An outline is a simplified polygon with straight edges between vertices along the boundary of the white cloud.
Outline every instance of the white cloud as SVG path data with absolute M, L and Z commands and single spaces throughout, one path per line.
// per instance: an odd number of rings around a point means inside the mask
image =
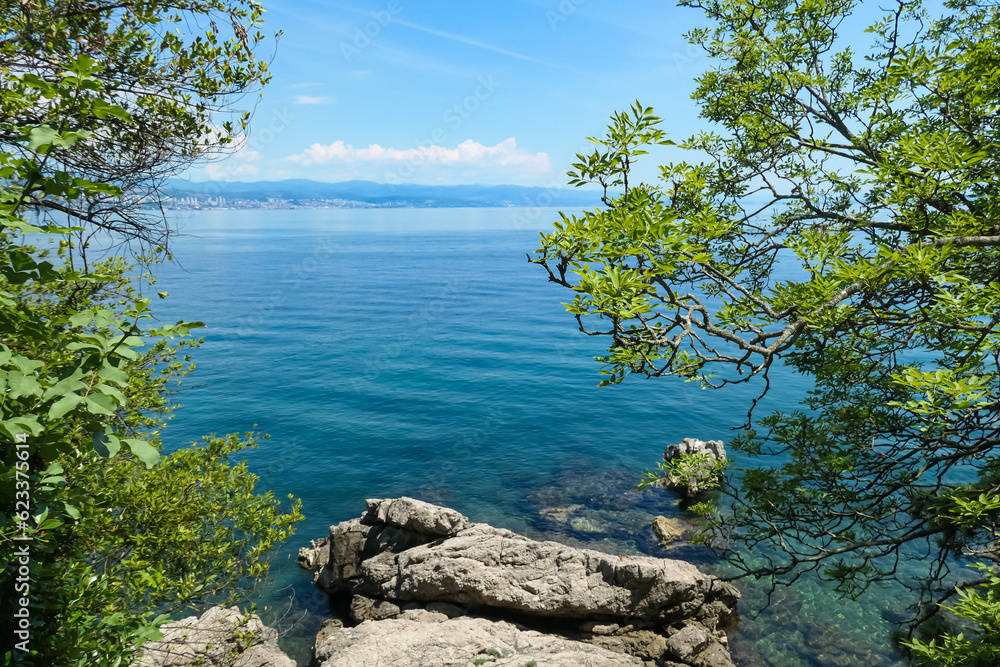
M 205 166 L 205 172 L 210 180 L 223 181 L 228 181 L 239 180 L 244 177 L 254 177 L 259 174 L 259 170 L 257 166 L 252 164 L 212 163 Z
M 243 178 L 259 176 L 259 167 L 254 164 L 263 160 L 263 156 L 259 151 L 246 148 L 247 144 L 245 135 L 241 134 L 236 137 L 234 152 L 217 161 L 206 164 L 204 168 L 205 174 L 210 180 L 229 181 L 239 180 Z
M 333 98 L 325 96 L 315 96 L 301 95 L 295 97 L 295 103 L 299 105 L 317 105 L 330 103 L 334 101 Z
M 419 169 L 435 165 L 450 166 L 488 166 L 517 168 L 535 175 L 548 172 L 550 168 L 548 154 L 541 152 L 532 154 L 517 148 L 515 137 L 511 137 L 493 146 L 486 146 L 472 140 L 466 140 L 453 149 L 437 145 L 422 146 L 406 149 L 385 148 L 375 143 L 360 149 L 339 140 L 327 145 L 314 144 L 300 154 L 289 156 L 284 160 L 305 166 L 338 163 L 374 162 L 389 165 L 404 165 L 411 169 Z

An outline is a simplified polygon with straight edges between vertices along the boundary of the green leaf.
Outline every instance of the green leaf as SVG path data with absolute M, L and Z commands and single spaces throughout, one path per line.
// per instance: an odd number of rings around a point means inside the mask
M 120 386 L 126 386 L 128 382 L 128 376 L 126 372 L 114 366 L 107 362 L 105 362 L 98 374 L 100 378 Z
M 43 430 L 37 419 L 34 415 L 13 417 L 0 422 L 0 427 L 11 439 L 15 439 L 18 435 L 29 434 L 33 436 L 37 436 L 41 434 Z
M 159 452 L 148 442 L 144 440 L 134 438 L 124 439 L 125 444 L 129 447 L 132 453 L 149 468 L 150 468 L 158 462 L 160 457 Z
M 117 454 L 121 447 L 119 439 L 115 435 L 98 431 L 92 435 L 92 443 L 95 451 L 101 456 L 105 458 L 112 458 Z
M 58 132 L 50 126 L 45 125 L 33 128 L 28 132 L 28 143 L 30 148 L 36 150 L 43 147 L 51 145 L 58 140 L 59 136 Z
M 30 359 L 20 355 L 11 357 L 11 361 L 20 369 L 23 374 L 28 374 L 33 372 L 44 366 L 44 362 Z
M 117 408 L 117 404 L 111 396 L 105 394 L 93 393 L 87 396 L 85 400 L 89 411 L 94 414 L 107 415 L 113 415 Z
M 56 401 L 49 409 L 48 416 L 51 419 L 58 419 L 62 417 L 67 413 L 76 408 L 85 398 L 75 393 L 64 395 L 64 396 Z

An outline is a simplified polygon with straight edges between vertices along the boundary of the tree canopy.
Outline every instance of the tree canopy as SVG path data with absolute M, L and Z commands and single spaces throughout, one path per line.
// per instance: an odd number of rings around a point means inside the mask
M 164 225 L 153 225 L 138 203 L 157 203 L 162 179 L 180 172 L 194 161 L 219 151 L 238 140 L 249 119 L 251 111 L 233 106 L 269 81 L 268 60 L 255 57 L 254 52 L 266 37 L 261 31 L 263 8 L 249 0 L 174 0 L 151 2 L 100 0 L 84 3 L 61 0 L 27 0 L 7 3 L 0 10 L 0 67 L 3 77 L 3 95 L 0 110 L 0 145 L 8 155 L 0 172 L 19 205 L 145 240 L 163 241 Z
M 267 60 L 256 58 L 262 7 L 247 0 L 107 1 L 23 0 L 0 7 L 0 506 L 0 590 L 3 664 L 125 665 L 168 615 L 187 607 L 241 599 L 268 569 L 267 553 L 302 519 L 297 501 L 284 511 L 272 494 L 255 492 L 256 478 L 233 454 L 256 443 L 252 437 L 207 437 L 204 443 L 161 456 L 159 434 L 171 409 L 171 386 L 193 368 L 181 350 L 198 343 L 187 338 L 200 322 L 155 323 L 148 292 L 154 280 L 106 249 L 124 243 L 143 265 L 162 257 L 169 230 L 158 207 L 160 182 L 197 159 L 220 152 L 239 141 L 250 115 L 236 106 L 268 81 Z M 99 233 L 104 250 L 98 258 L 91 250 Z
M 914 621 L 923 620 L 956 593 L 980 631 L 998 640 L 996 572 L 1000 474 L 1000 174 L 1000 13 L 996 4 L 949 0 L 938 17 L 918 1 L 893 2 L 861 36 L 848 30 L 859 4 L 850 1 L 688 0 L 680 4 L 703 10 L 712 24 L 687 35 L 715 62 L 698 80 L 694 97 L 711 128 L 674 144 L 661 130 L 662 120 L 640 104 L 614 115 L 605 137 L 591 139 L 596 149 L 573 165 L 570 183 L 603 185 L 606 207 L 562 218 L 542 239 L 533 261 L 546 268 L 549 279 L 576 293 L 568 308 L 584 331 L 610 339 L 603 370 L 612 384 L 631 374 L 677 376 L 712 389 L 751 382 L 761 389 L 733 446 L 741 456 L 722 487 L 729 502 L 702 507 L 729 560 L 747 574 L 791 583 L 808 571 L 835 581 L 841 592 L 855 597 L 875 582 L 899 578 L 903 562 L 919 563 L 923 574 L 903 582 L 915 590 Z M 754 410 L 781 363 L 815 382 L 799 407 L 761 416 Z M 655 182 L 632 183 L 628 173 L 652 145 L 686 150 L 690 160 L 664 164 Z M 950 654 L 995 661 L 997 644 L 952 636 Z M 916 644 L 916 650 L 941 660 L 940 645 Z M 986 563 L 984 572 L 970 576 L 960 562 Z

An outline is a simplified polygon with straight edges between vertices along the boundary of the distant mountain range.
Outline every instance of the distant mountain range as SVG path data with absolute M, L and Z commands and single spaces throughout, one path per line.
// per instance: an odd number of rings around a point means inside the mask
M 510 207 L 555 206 L 592 207 L 600 204 L 600 193 L 592 190 L 532 187 L 509 185 L 451 185 L 383 184 L 367 181 L 350 181 L 335 183 L 325 183 L 303 179 L 251 182 L 223 182 L 219 181 L 197 182 L 171 179 L 166 182 L 166 193 L 176 198 L 192 197 L 200 201 L 222 197 L 228 200 L 244 200 L 248 202 L 305 202 L 330 201 L 347 205 L 351 202 L 380 207 Z

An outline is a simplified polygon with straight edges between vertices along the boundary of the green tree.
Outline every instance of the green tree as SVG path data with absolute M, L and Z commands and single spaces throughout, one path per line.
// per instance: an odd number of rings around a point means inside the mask
M 254 444 L 253 438 L 223 437 L 160 457 L 159 433 L 171 408 L 170 384 L 191 368 L 176 356 L 197 322 L 153 325 L 149 299 L 141 293 L 152 281 L 148 274 L 137 276 L 122 256 L 94 260 L 94 244 L 124 244 L 143 263 L 160 258 L 170 231 L 156 205 L 162 178 L 237 141 L 250 116 L 234 104 L 268 81 L 267 61 L 255 58 L 262 8 L 251 1 L 181 0 L 174 2 L 25 0 L 0 7 L 0 407 L 0 559 L 0 609 L 4 664 L 124 665 L 166 615 L 190 606 L 238 600 L 267 570 L 267 554 L 302 519 L 297 501 L 285 512 L 272 494 L 255 493 L 256 477 L 229 455 Z M 7 647 L 11 637 L 22 646 Z
M 744 573 L 790 584 L 809 571 L 836 582 L 839 592 L 856 597 L 872 583 L 897 578 L 901 561 L 918 559 L 924 574 L 904 582 L 916 590 L 914 620 L 924 620 L 956 592 L 995 591 L 982 599 L 995 620 L 998 611 L 995 570 L 970 578 L 953 571 L 960 560 L 1000 563 L 996 521 L 1000 505 L 1000 238 L 1000 13 L 994 3 L 948 0 L 944 16 L 930 17 L 919 1 L 894 3 L 867 29 L 867 45 L 846 29 L 857 3 L 841 0 L 688 0 L 680 4 L 703 9 L 712 25 L 688 35 L 716 64 L 698 79 L 694 97 L 712 128 L 678 143 L 692 161 L 665 164 L 653 183 L 628 183 L 629 161 L 652 145 L 671 144 L 656 131 L 661 120 L 639 104 L 616 116 L 595 152 L 574 164 L 571 183 L 597 183 L 612 191 L 605 208 L 562 218 L 543 236 L 534 261 L 547 269 L 549 279 L 576 292 L 568 308 L 584 331 L 610 337 L 604 370 L 613 384 L 631 373 L 685 378 L 710 389 L 751 382 L 767 393 L 775 365 L 786 364 L 815 382 L 799 409 L 761 416 L 749 405 L 745 430 L 731 443 L 743 462 L 766 455 L 768 463 L 734 469 L 723 485 L 728 503 L 700 507 L 733 549 L 725 554 Z M 995 621 L 980 626 L 995 647 L 1000 641 Z

